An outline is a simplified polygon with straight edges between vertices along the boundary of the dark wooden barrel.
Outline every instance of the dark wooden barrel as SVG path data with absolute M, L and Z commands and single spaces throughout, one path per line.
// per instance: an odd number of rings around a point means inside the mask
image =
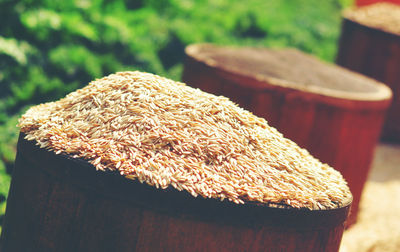
M 391 90 L 384 85 L 340 67 L 321 62 L 310 56 L 293 49 L 275 50 L 256 48 L 243 48 L 223 47 L 207 44 L 199 44 L 186 47 L 186 58 L 183 75 L 183 81 L 190 85 L 215 94 L 226 96 L 243 107 L 262 117 L 266 118 L 270 125 L 276 128 L 288 138 L 310 151 L 312 155 L 329 164 L 341 172 L 347 181 L 354 197 L 352 211 L 348 221 L 349 225 L 355 222 L 361 193 L 369 171 L 374 149 L 381 130 L 385 112 L 391 101 Z
M 189 194 L 175 190 L 162 190 L 127 179 L 117 174 L 98 171 L 86 162 L 55 154 L 39 147 L 34 142 L 25 140 L 22 133 L 18 143 L 18 150 L 15 169 L 13 174 L 0 246 L 2 252 L 15 251 L 205 251 L 337 251 L 339 247 L 350 205 L 339 209 L 317 211 L 251 204 L 238 205 L 230 202 L 211 199 L 195 198 Z
M 371 77 L 388 85 L 393 90 L 393 100 L 392 104 L 388 110 L 382 133 L 382 139 L 389 141 L 400 142 L 400 5 L 386 3 L 382 7 L 382 4 L 375 4 L 370 6 L 359 8 L 346 10 L 343 14 L 342 30 L 337 58 L 337 63 L 342 66 L 365 75 Z M 370 11 L 374 11 L 374 8 L 384 9 L 379 12 L 387 12 L 387 14 L 383 14 L 376 18 L 385 19 L 385 16 L 395 15 L 391 12 L 396 11 L 398 18 L 397 29 L 392 27 L 395 23 L 380 21 L 379 27 L 375 26 L 373 21 L 371 24 L 362 18 L 357 18 L 366 7 Z

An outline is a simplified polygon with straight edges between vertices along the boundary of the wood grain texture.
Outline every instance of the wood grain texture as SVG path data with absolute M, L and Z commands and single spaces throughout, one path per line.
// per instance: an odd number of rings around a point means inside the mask
M 375 146 L 380 134 L 385 113 L 391 101 L 390 95 L 381 97 L 374 100 L 362 99 L 361 95 L 355 99 L 341 98 L 336 95 L 329 96 L 327 90 L 324 95 L 304 90 L 282 86 L 278 80 L 266 78 L 259 78 L 256 73 L 251 74 L 237 69 L 230 69 L 230 62 L 214 62 L 210 64 L 204 58 L 197 55 L 198 50 L 187 50 L 187 55 L 184 67 L 183 81 L 189 85 L 217 95 L 223 95 L 228 97 L 233 101 L 257 115 L 266 119 L 270 125 L 276 128 L 286 137 L 292 140 L 322 161 L 329 164 L 341 172 L 348 182 L 354 198 L 352 208 L 352 212 L 349 218 L 348 225 L 352 224 L 356 221 L 360 196 L 369 171 Z M 313 69 L 308 69 L 306 74 L 313 75 Z M 204 45 L 192 45 L 192 47 L 201 47 Z M 256 53 L 269 53 L 267 52 L 260 52 L 258 48 Z M 242 58 L 250 56 L 242 54 Z M 215 46 L 212 50 L 219 50 Z M 238 47 L 238 56 L 241 49 Z M 206 45 L 206 50 L 211 45 Z M 350 87 L 353 83 L 347 83 Z
M 173 190 L 161 190 L 126 179 L 117 174 L 98 171 L 86 162 L 68 158 L 39 148 L 32 142 L 23 139 L 21 134 L 18 145 L 18 152 L 8 200 L 4 225 L 0 245 L 0 251 L 175 251 L 338 251 L 350 206 L 334 210 L 314 211 L 303 209 L 282 209 L 253 204 L 239 205 L 229 202 L 210 199 L 194 198 L 190 194 Z
M 381 30 L 366 26 L 348 19 L 344 18 L 342 25 L 342 30 L 337 58 L 337 64 L 380 81 L 388 85 L 393 90 L 393 100 L 392 104 L 388 110 L 382 133 L 382 139 L 390 141 L 400 142 L 400 50 L 400 36 L 392 33 L 385 32 Z

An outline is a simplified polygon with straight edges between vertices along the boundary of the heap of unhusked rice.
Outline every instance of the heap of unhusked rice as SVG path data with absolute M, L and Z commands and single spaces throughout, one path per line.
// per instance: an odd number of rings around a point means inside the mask
M 395 34 L 400 35 L 400 7 L 398 4 L 383 2 L 379 2 L 381 3 L 377 3 L 357 8 L 353 8 L 349 9 L 344 12 L 344 16 L 348 19 L 352 20 L 366 26 L 382 30 L 391 33 Z
M 283 204 L 294 208 L 329 209 L 340 207 L 349 203 L 352 197 L 346 182 L 338 171 L 312 157 L 308 152 L 282 136 L 276 129 L 269 126 L 266 121 L 239 107 L 224 97 L 212 95 L 171 80 L 147 73 L 135 72 L 120 72 L 92 82 L 87 86 L 68 95 L 59 101 L 43 104 L 31 108 L 21 117 L 19 125 L 27 140 L 36 140 L 40 147 L 86 160 L 100 170 L 118 170 L 123 176 L 163 189 L 170 187 L 190 192 L 195 197 L 199 195 L 210 198 L 227 199 L 236 203 L 259 202 L 270 205 Z

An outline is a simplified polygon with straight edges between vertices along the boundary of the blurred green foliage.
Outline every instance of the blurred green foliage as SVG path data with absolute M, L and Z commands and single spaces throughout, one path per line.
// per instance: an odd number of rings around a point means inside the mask
M 0 217 L 4 212 L 5 201 L 9 184 L 9 174 L 12 169 L 18 132 L 16 127 L 17 119 L 28 106 L 60 98 L 67 93 L 85 85 L 90 81 L 116 71 L 129 70 L 143 70 L 176 79 L 180 79 L 185 46 L 191 43 L 206 42 L 222 44 L 279 47 L 291 46 L 316 55 L 331 62 L 336 52 L 336 44 L 340 28 L 340 12 L 343 7 L 350 4 L 351 0 L 292 0 L 288 1 L 272 0 L 248 0 L 244 1 L 218 0 L 77 0 L 0 0 L 0 195 Z

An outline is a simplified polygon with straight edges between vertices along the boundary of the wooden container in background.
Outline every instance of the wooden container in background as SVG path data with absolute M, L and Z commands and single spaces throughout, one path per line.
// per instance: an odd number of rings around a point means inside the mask
M 393 3 L 398 4 L 400 5 L 400 0 L 356 0 L 355 2 L 357 6 L 371 5 L 372 4 L 380 2 L 389 2 Z
M 183 81 L 189 85 L 217 95 L 223 95 L 259 116 L 266 118 L 270 125 L 277 128 L 286 137 L 294 141 L 300 146 L 308 149 L 311 154 L 340 171 L 348 182 L 354 198 L 348 226 L 356 221 L 358 206 L 362 190 L 369 171 L 374 149 L 381 130 L 385 112 L 391 102 L 391 92 L 389 88 L 382 84 L 370 79 L 337 66 L 327 64 L 294 49 L 274 50 L 255 48 L 245 48 L 223 47 L 207 44 L 198 44 L 186 47 L 186 58 L 183 75 Z
M 387 113 L 387 117 L 383 129 L 382 136 L 383 140 L 400 142 L 400 5 L 396 5 L 387 3 L 380 3 L 364 7 L 351 9 L 346 10 L 343 14 L 342 32 L 339 44 L 339 49 L 337 59 L 337 64 L 375 79 L 388 85 L 393 90 L 393 102 Z
M 62 156 L 38 147 L 34 142 L 25 140 L 22 133 L 18 143 L 17 157 L 8 199 L 4 226 L 0 246 L 1 252 L 36 251 L 174 251 L 327 251 L 338 251 L 350 205 L 338 209 L 313 211 L 306 209 L 281 208 L 252 204 L 238 205 L 230 202 L 211 199 L 195 198 L 188 193 L 172 190 L 162 190 L 127 179 L 118 174 L 98 171 L 87 162 Z

